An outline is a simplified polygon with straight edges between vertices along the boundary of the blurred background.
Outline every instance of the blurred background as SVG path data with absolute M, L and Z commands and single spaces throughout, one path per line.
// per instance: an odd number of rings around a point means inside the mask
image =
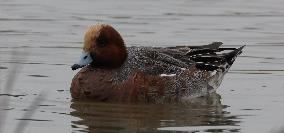
M 79 0 L 0 0 L 0 102 L 0 131 L 7 133 L 12 132 L 21 125 L 21 132 L 31 133 L 44 132 L 59 132 L 63 133 L 78 132 L 134 132 L 138 133 L 167 132 L 236 132 L 253 133 L 281 132 L 281 128 L 284 127 L 283 113 L 284 105 L 284 68 L 284 0 L 154 0 L 145 0 L 141 1 L 135 0 Z M 109 23 L 121 33 L 127 46 L 165 46 L 188 45 L 202 45 L 217 41 L 223 42 L 227 46 L 236 47 L 247 44 L 242 55 L 238 58 L 218 89 L 216 94 L 207 97 L 194 100 L 187 105 L 166 105 L 120 104 L 85 102 L 72 102 L 69 90 L 71 80 L 77 71 L 71 71 L 70 66 L 80 56 L 84 33 L 88 26 L 98 23 Z

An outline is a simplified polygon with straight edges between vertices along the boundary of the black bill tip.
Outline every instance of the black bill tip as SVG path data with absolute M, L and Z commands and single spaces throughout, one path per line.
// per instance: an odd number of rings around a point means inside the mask
M 72 68 L 70 69 L 75 70 L 82 67 L 82 66 L 78 64 L 75 64 L 70 67 Z

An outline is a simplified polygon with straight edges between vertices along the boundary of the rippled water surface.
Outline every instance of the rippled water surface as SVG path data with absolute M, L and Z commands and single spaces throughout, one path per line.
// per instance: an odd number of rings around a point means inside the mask
M 86 0 L 0 0 L 0 83 L 1 87 L 0 96 L 0 132 L 6 132 L 23 131 L 27 133 L 35 133 L 40 132 L 44 133 L 55 132 L 67 133 L 72 132 L 119 132 L 123 133 L 130 132 L 141 133 L 164 132 L 168 133 L 175 132 L 228 132 L 263 133 L 280 131 L 284 124 L 283 114 L 284 104 L 284 8 L 284 1 L 280 0 L 160 0 L 153 1 L 149 0 L 106 0 L 102 1 Z M 221 41 L 228 46 L 247 45 L 243 53 L 237 60 L 214 95 L 202 98 L 195 99 L 191 102 L 186 104 L 150 105 L 141 104 L 101 103 L 86 101 L 76 102 L 71 99 L 69 89 L 71 80 L 77 71 L 71 71 L 70 66 L 78 57 L 81 51 L 83 36 L 87 26 L 98 22 L 111 24 L 121 33 L 128 46 L 164 46 L 187 45 L 201 45 L 216 41 Z

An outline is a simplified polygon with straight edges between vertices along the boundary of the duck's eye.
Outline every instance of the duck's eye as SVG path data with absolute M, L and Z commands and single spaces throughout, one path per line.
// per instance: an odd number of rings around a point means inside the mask
M 103 47 L 107 45 L 109 40 L 108 39 L 106 36 L 102 35 L 101 35 L 97 38 L 96 43 L 97 45 L 101 47 Z
M 88 56 L 84 56 L 83 59 L 87 59 Z

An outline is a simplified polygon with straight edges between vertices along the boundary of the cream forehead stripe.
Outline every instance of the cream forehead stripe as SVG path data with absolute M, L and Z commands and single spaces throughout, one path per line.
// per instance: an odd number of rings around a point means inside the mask
M 103 24 L 96 24 L 98 25 L 93 25 L 89 27 L 85 34 L 84 40 L 84 44 L 83 49 L 85 52 L 90 52 L 91 50 L 94 39 L 98 37 L 102 28 L 107 26 L 109 25 Z

